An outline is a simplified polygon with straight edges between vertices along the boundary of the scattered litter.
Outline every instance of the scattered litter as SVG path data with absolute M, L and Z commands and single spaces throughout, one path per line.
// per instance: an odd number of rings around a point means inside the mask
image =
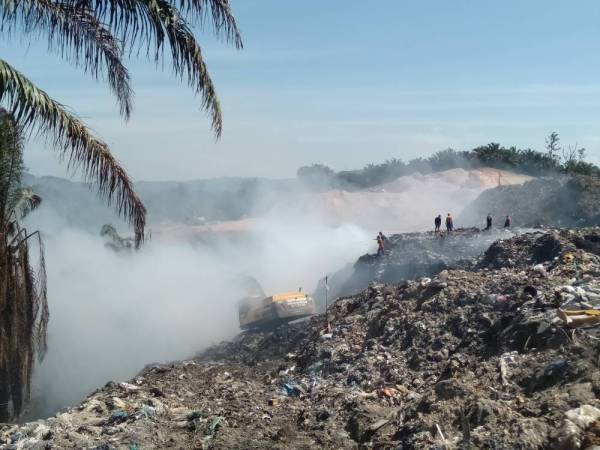
M 297 397 L 304 393 L 304 390 L 299 386 L 294 384 L 286 383 L 284 383 L 280 391 L 281 394 L 287 396 L 293 397 Z
M 123 382 L 122 382 L 118 385 L 126 391 L 136 391 L 140 390 L 140 387 L 129 383 Z
M 111 424 L 120 423 L 124 422 L 125 421 L 129 418 L 129 416 L 126 411 L 118 410 L 114 410 L 111 414 L 111 415 L 108 422 Z
M 141 409 L 136 412 L 134 416 L 136 420 L 137 419 L 146 418 L 150 418 L 156 415 L 156 408 L 153 407 L 148 405 L 143 405 Z
M 456 230 L 454 235 L 441 237 L 426 232 L 389 237 L 385 259 L 364 256 L 351 268 L 372 283 L 350 287 L 352 293 L 330 301 L 328 315 L 332 333 L 322 334 L 325 322 L 321 316 L 268 331 L 245 333 L 208 349 L 190 361 L 148 366 L 128 383 L 110 383 L 90 395 L 80 406 L 68 408 L 52 418 L 25 424 L 0 424 L 0 450 L 77 449 L 101 450 L 167 448 L 513 448 L 516 441 L 523 450 L 544 448 L 591 449 L 600 441 L 600 401 L 596 396 L 599 384 L 600 320 L 600 228 L 581 230 L 547 230 L 512 236 L 513 230 L 498 236 L 473 230 Z

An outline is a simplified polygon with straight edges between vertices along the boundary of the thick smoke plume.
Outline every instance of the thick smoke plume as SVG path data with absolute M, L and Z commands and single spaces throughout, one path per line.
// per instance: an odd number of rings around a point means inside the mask
M 124 380 L 134 375 L 145 365 L 152 362 L 163 362 L 190 357 L 205 347 L 238 333 L 237 302 L 245 294 L 237 282 L 237 274 L 254 276 L 268 293 L 302 288 L 310 293 L 324 274 L 337 269 L 366 251 L 373 244 L 364 231 L 354 226 L 328 226 L 320 224 L 315 217 L 292 221 L 282 215 L 263 219 L 240 240 L 213 236 L 206 244 L 154 238 L 138 252 L 117 253 L 107 248 L 100 237 L 83 230 L 70 228 L 47 208 L 33 218 L 28 227 L 42 229 L 45 239 L 51 314 L 48 355 L 36 372 L 30 417 L 49 415 L 61 408 L 77 403 L 87 394 L 110 380 Z
M 322 193 L 291 191 L 261 185 L 248 201 L 248 215 L 239 220 L 212 224 L 199 220 L 184 221 L 176 219 L 151 228 L 153 237 L 139 252 L 116 253 L 106 247 L 98 235 L 102 222 L 91 218 L 85 229 L 73 227 L 73 219 L 86 215 L 87 196 L 69 196 L 72 187 L 60 185 L 60 198 L 47 189 L 48 202 L 29 218 L 28 229 L 41 229 L 46 243 L 50 310 L 49 355 L 36 372 L 31 417 L 50 414 L 62 407 L 76 403 L 88 393 L 110 380 L 122 380 L 133 376 L 147 364 L 191 357 L 207 346 L 238 333 L 237 302 L 244 294 L 237 281 L 237 275 L 253 276 L 267 293 L 295 290 L 314 291 L 320 279 L 355 261 L 363 253 L 376 250 L 374 236 L 381 229 L 387 234 L 431 229 L 434 215 L 448 211 L 459 212 L 485 188 L 499 184 L 524 182 L 523 178 L 495 171 L 472 171 L 454 170 L 443 173 L 402 178 L 373 190 L 356 192 L 332 191 Z M 157 194 L 153 199 L 155 211 L 177 198 L 166 200 Z

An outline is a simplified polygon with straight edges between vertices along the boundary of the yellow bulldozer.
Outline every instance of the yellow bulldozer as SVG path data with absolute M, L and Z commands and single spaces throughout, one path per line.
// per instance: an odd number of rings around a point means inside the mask
M 261 295 L 252 295 L 241 300 L 239 306 L 239 318 L 240 328 L 244 330 L 253 329 L 272 329 L 282 324 L 306 317 L 315 314 L 315 308 L 313 298 L 302 292 L 298 291 L 267 296 Z

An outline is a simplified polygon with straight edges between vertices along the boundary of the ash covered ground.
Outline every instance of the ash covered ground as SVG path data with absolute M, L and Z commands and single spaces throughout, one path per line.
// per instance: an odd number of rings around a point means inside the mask
M 372 275 L 374 282 L 357 294 L 339 297 L 328 309 L 329 330 L 322 315 L 269 332 L 246 333 L 207 350 L 195 358 L 171 364 L 150 364 L 128 383 L 111 382 L 88 397 L 81 405 L 64 411 L 51 418 L 21 425 L 7 425 L 0 427 L 0 449 L 110 449 L 279 448 L 391 448 L 588 449 L 600 444 L 600 382 L 599 337 L 595 325 L 570 327 L 559 317 L 558 308 L 589 309 L 600 307 L 600 228 L 571 230 L 543 230 L 517 235 L 495 236 L 481 255 L 461 254 L 440 266 L 438 257 L 423 266 L 425 273 L 411 272 L 411 279 L 398 273 L 408 246 L 433 245 L 429 234 L 390 237 L 386 258 L 363 257 L 356 265 Z M 481 232 L 466 230 L 444 238 L 444 248 L 468 239 L 482 240 Z

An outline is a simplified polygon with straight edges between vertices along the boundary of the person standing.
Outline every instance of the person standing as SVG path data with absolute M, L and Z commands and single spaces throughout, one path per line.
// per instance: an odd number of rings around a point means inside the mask
M 378 234 L 376 239 L 378 246 L 377 255 L 378 257 L 383 256 L 385 252 L 384 241 L 380 235 L 379 235 Z
M 447 232 L 452 232 L 453 230 L 453 219 L 451 214 L 449 213 L 448 212 L 446 219 L 446 224 Z
M 486 220 L 486 226 L 485 230 L 490 230 L 492 227 L 492 218 L 491 214 L 488 213 Z
M 505 228 L 510 228 L 512 224 L 512 220 L 510 216 L 511 215 L 507 215 L 505 220 L 504 227 Z
M 436 233 L 440 232 L 441 224 L 442 220 L 441 215 L 438 215 L 434 220 L 435 227 L 435 231 Z

